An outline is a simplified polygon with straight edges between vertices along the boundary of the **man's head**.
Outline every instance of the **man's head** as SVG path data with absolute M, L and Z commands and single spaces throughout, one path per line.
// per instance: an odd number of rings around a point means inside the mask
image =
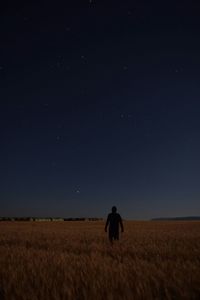
M 116 213 L 117 212 L 117 208 L 118 207 L 114 206 L 112 208 L 112 213 Z

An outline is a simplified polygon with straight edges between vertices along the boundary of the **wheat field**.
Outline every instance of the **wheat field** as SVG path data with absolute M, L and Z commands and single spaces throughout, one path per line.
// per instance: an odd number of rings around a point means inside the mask
M 25 300 L 44 300 L 62 299 L 89 300 L 114 299 L 200 299 L 200 222 L 174 222 L 128 221 L 124 222 L 125 230 L 120 239 L 111 246 L 104 231 L 104 225 L 103 221 L 91 222 L 85 221 L 81 222 L 0 222 L 0 299 L 10 300 L 14 299 Z

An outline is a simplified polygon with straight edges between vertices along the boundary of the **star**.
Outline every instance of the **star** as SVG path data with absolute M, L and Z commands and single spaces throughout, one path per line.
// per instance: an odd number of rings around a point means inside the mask
M 54 161 L 53 162 L 52 160 L 51 165 L 54 169 L 57 165 L 58 164 Z
M 56 140 L 59 141 L 61 140 L 61 136 L 57 135 L 59 136 L 56 136 Z

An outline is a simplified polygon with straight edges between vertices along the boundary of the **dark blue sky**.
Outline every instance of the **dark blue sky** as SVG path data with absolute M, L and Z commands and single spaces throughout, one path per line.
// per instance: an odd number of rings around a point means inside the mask
M 169 2 L 160 6 L 154 1 L 145 2 L 141 1 L 109 1 L 107 5 L 99 1 L 69 1 L 52 5 L 47 2 L 42 4 L 20 3 L 14 7 L 4 7 L 0 15 L 0 131 L 1 135 L 0 162 L 1 167 L 0 178 L 0 216 L 63 216 L 67 217 L 92 216 L 105 217 L 113 204 L 117 205 L 124 218 L 145 219 L 161 216 L 171 216 L 196 215 L 200 214 L 200 162 L 199 157 L 200 147 L 200 7 L 191 1 Z

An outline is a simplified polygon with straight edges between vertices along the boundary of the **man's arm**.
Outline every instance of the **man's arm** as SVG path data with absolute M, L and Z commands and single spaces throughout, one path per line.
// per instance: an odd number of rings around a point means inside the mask
M 105 226 L 105 232 L 107 232 L 107 228 L 110 221 L 110 215 L 108 215 L 107 220 Z

